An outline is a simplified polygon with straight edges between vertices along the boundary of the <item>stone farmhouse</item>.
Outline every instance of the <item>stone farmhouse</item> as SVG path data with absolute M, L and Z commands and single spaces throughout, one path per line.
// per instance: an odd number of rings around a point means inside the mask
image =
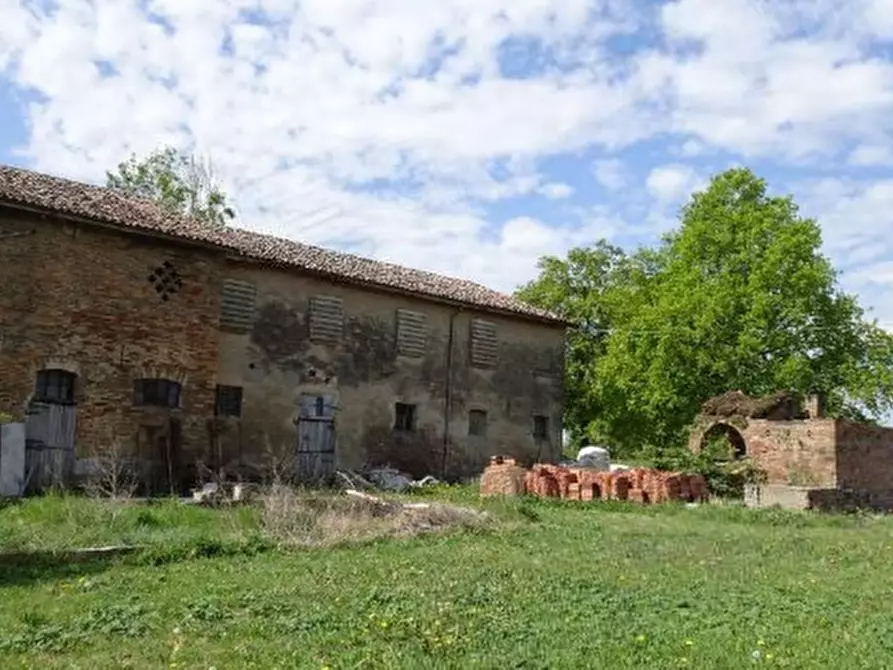
M 147 491 L 183 490 L 194 483 L 198 467 L 252 477 L 270 454 L 292 456 L 300 478 L 317 480 L 339 469 L 389 464 L 417 475 L 459 477 L 480 471 L 494 454 L 508 454 L 526 462 L 557 459 L 561 448 L 565 321 L 508 296 L 469 282 L 387 264 L 235 228 L 220 228 L 170 215 L 151 202 L 125 198 L 114 191 L 0 165 L 0 411 L 26 424 L 28 488 L 68 482 L 96 464 L 95 456 L 114 452 L 134 461 Z

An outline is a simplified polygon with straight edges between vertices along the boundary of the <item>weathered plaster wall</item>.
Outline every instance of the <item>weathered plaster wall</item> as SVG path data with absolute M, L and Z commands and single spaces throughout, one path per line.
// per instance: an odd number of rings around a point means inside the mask
M 0 221 L 0 230 L 33 232 L 26 236 L 0 239 L 0 331 L 0 409 L 21 417 L 32 395 L 37 372 L 44 368 L 62 368 L 77 374 L 76 398 L 78 405 L 77 452 L 84 457 L 115 439 L 132 448 L 138 441 L 141 425 L 165 420 L 158 412 L 133 408 L 133 379 L 141 377 L 165 377 L 183 382 L 181 418 L 183 423 L 183 462 L 194 462 L 207 448 L 206 418 L 212 414 L 217 361 L 220 257 L 143 238 L 75 224 L 7 213 Z M 182 277 L 182 288 L 167 301 L 162 300 L 147 277 L 166 260 L 174 266 Z M 139 447 L 150 449 L 144 438 Z
M 874 493 L 893 493 L 893 428 L 871 426 L 845 420 L 837 420 L 836 425 L 837 459 L 837 479 L 839 487 Z
M 471 368 L 469 360 L 470 313 L 427 301 L 366 290 L 244 264 L 230 264 L 226 276 L 250 282 L 256 287 L 255 322 L 250 332 L 221 334 L 219 383 L 243 387 L 242 420 L 233 422 L 221 441 L 226 460 L 255 460 L 268 444 L 275 452 L 291 448 L 295 441 L 295 426 L 302 394 L 331 395 L 336 405 L 337 467 L 352 468 L 385 461 L 416 473 L 448 471 L 458 475 L 480 471 L 491 454 L 514 453 L 527 459 L 556 457 L 561 434 L 563 330 L 489 315 L 478 315 L 496 324 L 499 347 L 498 365 L 490 371 Z M 338 342 L 324 343 L 309 340 L 309 300 L 317 295 L 341 298 L 344 312 L 343 333 Z M 423 357 L 413 358 L 398 354 L 396 309 L 406 309 L 426 315 L 428 337 Z M 395 433 L 395 401 L 417 406 L 416 430 L 411 433 Z M 468 412 L 473 409 L 487 411 L 487 436 L 468 436 Z M 537 442 L 533 435 L 533 414 L 549 416 L 549 440 Z M 448 422 L 450 439 L 443 439 Z

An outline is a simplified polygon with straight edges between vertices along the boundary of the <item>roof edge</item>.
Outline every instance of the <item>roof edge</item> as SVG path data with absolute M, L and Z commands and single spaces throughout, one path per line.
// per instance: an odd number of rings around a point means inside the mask
M 413 291 L 377 282 L 353 279 L 342 275 L 298 267 L 287 263 L 257 258 L 239 253 L 238 249 L 221 244 L 163 232 L 70 213 L 57 209 L 42 207 L 7 199 L 0 198 L 0 206 L 45 216 L 49 216 L 110 230 L 123 234 L 162 240 L 176 245 L 202 249 L 223 255 L 227 261 L 277 268 L 309 276 L 331 279 L 356 287 L 371 288 L 385 293 L 408 296 L 430 302 L 464 308 L 468 310 L 497 315 L 511 319 L 543 324 L 557 328 L 568 328 L 574 324 L 559 316 L 540 315 L 452 299 L 419 291 Z M 235 230 L 253 231 L 234 227 Z

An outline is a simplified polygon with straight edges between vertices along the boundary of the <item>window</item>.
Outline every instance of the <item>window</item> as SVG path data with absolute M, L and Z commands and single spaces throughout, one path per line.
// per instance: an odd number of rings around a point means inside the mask
M 56 404 L 74 404 L 74 393 L 76 374 L 67 371 L 55 369 L 40 370 L 37 374 L 34 401 Z
M 134 396 L 133 401 L 135 406 L 149 406 L 169 408 L 176 408 L 180 407 L 181 385 L 174 381 L 163 379 L 141 379 L 134 382 Z
M 397 329 L 397 349 L 399 355 L 411 358 L 419 358 L 424 356 L 427 343 L 427 331 L 426 314 L 403 309 L 396 309 Z
M 216 389 L 215 416 L 241 417 L 242 399 L 243 391 L 242 387 L 218 385 Z
M 479 319 L 472 319 L 470 326 L 470 362 L 472 367 L 482 369 L 489 369 L 496 367 L 498 356 L 498 344 L 496 327 L 494 323 Z
M 164 261 L 161 265 L 155 268 L 148 277 L 148 280 L 162 300 L 166 301 L 180 290 L 183 286 L 183 280 L 178 270 L 168 261 Z
M 416 406 L 412 404 L 396 403 L 395 410 L 395 430 L 402 431 L 413 431 L 415 428 L 416 412 Z
M 342 339 L 344 327 L 344 312 L 342 299 L 338 297 L 318 295 L 310 298 L 309 331 L 310 339 L 315 342 L 336 343 Z
M 533 429 L 534 439 L 538 441 L 544 441 L 549 439 L 549 421 L 548 417 L 542 415 L 534 416 L 534 425 Z
M 251 282 L 232 279 L 225 279 L 222 286 L 220 326 L 224 331 L 236 333 L 249 333 L 254 323 L 257 287 Z
M 486 436 L 487 430 L 487 412 L 483 410 L 471 410 L 469 413 L 469 436 L 475 436 L 482 437 Z

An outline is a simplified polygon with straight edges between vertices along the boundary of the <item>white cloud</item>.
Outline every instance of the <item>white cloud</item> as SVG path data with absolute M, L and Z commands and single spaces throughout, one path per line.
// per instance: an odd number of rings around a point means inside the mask
M 595 161 L 593 167 L 593 171 L 596 181 L 605 188 L 611 191 L 616 191 L 624 188 L 628 182 L 628 177 L 627 172 L 621 161 L 614 159 L 604 159 Z
M 601 0 L 451 0 L 428 4 L 402 0 L 88 0 L 0 0 L 0 76 L 38 95 L 24 114 L 30 131 L 21 148 L 35 168 L 92 180 L 132 152 L 143 154 L 166 142 L 210 154 L 248 226 L 509 287 L 531 276 L 537 256 L 627 230 L 612 213 L 591 214 L 595 202 L 632 200 L 646 213 L 639 222 L 668 221 L 667 209 L 700 185 L 702 168 L 667 161 L 730 153 L 803 167 L 816 156 L 830 164 L 848 154 L 853 165 L 888 165 L 893 127 L 893 65 L 870 48 L 893 34 L 889 0 L 854 0 L 844 6 L 831 0 L 679 0 L 661 5 Z M 838 201 L 819 193 L 809 196 L 828 217 L 829 244 L 842 243 L 861 229 L 867 248 L 883 229 L 884 188 L 837 183 Z M 545 158 L 610 156 L 643 140 L 670 142 L 683 158 L 668 158 L 657 151 L 623 161 L 613 158 L 594 160 L 591 173 L 605 191 L 576 190 L 545 167 Z M 498 212 L 501 201 L 535 195 L 558 202 L 573 195 L 577 213 L 563 224 Z M 519 76 L 504 76 L 500 54 L 506 38 L 535 43 L 558 64 L 540 64 Z M 610 52 L 610 36 L 641 37 L 654 28 L 663 34 L 623 55 Z M 645 182 L 645 195 L 628 187 Z
M 856 166 L 882 166 L 893 165 L 893 149 L 889 146 L 870 145 L 864 144 L 855 148 L 849 155 L 849 163 Z
M 557 182 L 552 182 L 543 185 L 540 189 L 539 192 L 545 197 L 552 200 L 558 200 L 567 198 L 574 194 L 575 189 L 571 186 L 565 183 Z
M 668 203 L 680 201 L 690 195 L 704 180 L 690 166 L 679 164 L 670 164 L 653 168 L 646 179 L 646 187 L 649 193 L 660 203 Z

